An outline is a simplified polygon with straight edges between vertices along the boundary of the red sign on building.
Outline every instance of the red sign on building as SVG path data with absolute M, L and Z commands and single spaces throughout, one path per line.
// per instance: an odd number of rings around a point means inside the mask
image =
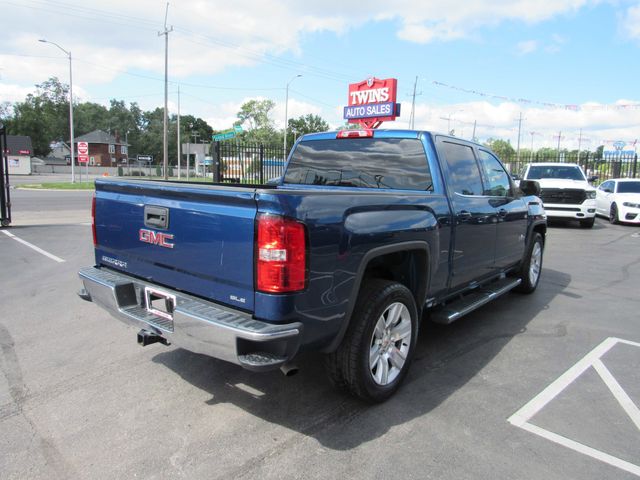
M 397 79 L 378 79 L 374 77 L 363 81 L 349 85 L 349 91 L 348 106 L 344 108 L 344 118 L 350 123 L 357 123 L 368 129 L 377 128 L 382 122 L 395 120 L 400 113 L 400 104 L 396 103 L 397 87 Z

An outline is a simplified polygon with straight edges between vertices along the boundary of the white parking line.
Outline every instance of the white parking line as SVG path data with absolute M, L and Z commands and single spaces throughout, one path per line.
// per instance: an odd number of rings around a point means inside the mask
M 11 233 L 6 230 L 1 230 L 4 234 L 24 245 L 49 258 L 59 263 L 65 262 L 65 260 L 50 253 L 18 237 Z
M 640 411 L 620 385 L 615 378 L 602 362 L 599 359 L 594 362 L 593 367 L 603 380 L 613 395 L 623 408 L 639 430 L 640 430 Z
M 541 410 L 588 369 L 593 367 L 602 379 L 615 398 L 636 426 L 640 429 L 640 411 L 600 359 L 618 343 L 640 347 L 640 343 L 609 337 L 595 348 L 525 405 L 508 419 L 509 423 L 551 441 L 626 471 L 640 477 L 640 466 L 631 463 L 573 440 L 532 424 L 528 421 Z

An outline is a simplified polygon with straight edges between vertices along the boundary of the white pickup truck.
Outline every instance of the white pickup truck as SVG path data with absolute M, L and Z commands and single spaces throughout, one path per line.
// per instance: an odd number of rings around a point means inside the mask
M 584 172 L 579 165 L 568 163 L 532 163 L 526 166 L 522 176 L 522 180 L 534 180 L 539 183 L 541 190 L 541 196 L 548 219 L 578 219 L 582 228 L 590 228 L 594 225 L 596 213 L 596 189 L 590 185 Z

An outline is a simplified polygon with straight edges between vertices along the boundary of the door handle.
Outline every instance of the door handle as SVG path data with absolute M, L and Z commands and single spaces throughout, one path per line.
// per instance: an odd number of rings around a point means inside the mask
M 144 208 L 144 222 L 145 226 L 153 228 L 164 229 L 168 228 L 169 220 L 169 212 L 168 208 L 151 206 L 147 205 Z
M 458 212 L 457 217 L 460 219 L 467 219 L 472 217 L 472 216 L 471 212 L 465 210 L 461 210 L 463 211 Z

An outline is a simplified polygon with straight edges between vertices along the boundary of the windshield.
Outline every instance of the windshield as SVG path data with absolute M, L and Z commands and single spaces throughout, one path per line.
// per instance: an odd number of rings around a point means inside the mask
M 365 138 L 363 139 L 339 139 L 304 141 L 299 144 L 293 154 L 285 175 L 284 183 L 315 185 L 422 190 L 429 190 L 433 189 L 425 151 L 421 141 L 417 139 L 403 139 L 391 138 L 387 139 Z
M 617 188 L 617 193 L 640 193 L 640 181 L 636 181 L 632 182 L 619 182 Z
M 543 179 L 563 179 L 585 181 L 586 179 L 581 169 L 577 166 L 557 165 L 559 166 L 531 166 L 526 179 L 532 180 Z

